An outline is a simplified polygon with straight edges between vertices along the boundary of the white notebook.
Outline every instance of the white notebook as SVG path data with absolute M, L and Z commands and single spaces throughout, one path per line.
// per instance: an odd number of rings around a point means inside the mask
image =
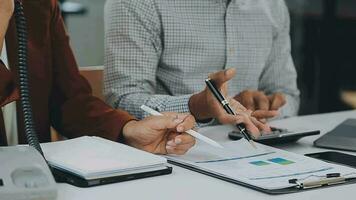
M 93 179 L 109 177 L 156 170 L 162 169 L 166 168 L 167 161 L 166 158 L 152 154 L 133 148 L 129 146 L 101 138 L 97 137 L 84 136 L 79 138 L 56 142 L 41 144 L 46 158 L 48 162 L 52 167 L 71 172 L 88 180 Z

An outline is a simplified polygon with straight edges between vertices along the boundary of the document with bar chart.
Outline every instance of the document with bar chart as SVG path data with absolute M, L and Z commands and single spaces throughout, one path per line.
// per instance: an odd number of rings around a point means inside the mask
M 310 183 L 314 183 L 309 186 L 320 186 L 315 184 L 320 180 L 324 180 L 319 185 L 327 185 L 329 181 L 336 184 L 336 181 L 343 182 L 350 180 L 355 180 L 356 176 L 356 169 L 344 166 L 329 163 L 312 158 L 260 144 L 257 144 L 257 149 L 253 148 L 245 139 L 240 140 L 223 144 L 224 149 L 215 148 L 205 144 L 199 143 L 189 151 L 186 155 L 180 156 L 169 156 L 168 159 L 171 163 L 218 178 L 257 189 L 269 193 L 273 193 L 273 190 L 278 191 L 274 193 L 285 193 L 292 192 L 292 190 L 282 190 L 289 188 L 301 188 L 302 182 L 306 187 Z M 326 177 L 331 174 L 339 177 Z

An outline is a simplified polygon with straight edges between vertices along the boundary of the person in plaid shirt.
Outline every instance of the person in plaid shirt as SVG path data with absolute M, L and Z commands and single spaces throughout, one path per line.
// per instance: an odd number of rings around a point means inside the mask
M 205 87 L 204 81 L 210 73 L 231 68 L 236 69 L 236 76 L 230 77 L 227 83 L 229 89 L 230 103 L 236 105 L 240 102 L 244 106 L 236 106 L 241 110 L 246 108 L 250 110 L 250 119 L 258 127 L 263 130 L 269 129 L 259 125 L 256 118 L 262 121 L 277 115 L 284 117 L 296 115 L 299 107 L 299 92 L 296 82 L 297 76 L 291 56 L 289 29 L 290 24 L 288 11 L 283 0 L 266 1 L 262 0 L 181 0 L 177 1 L 169 0 L 108 0 L 105 9 L 105 48 L 106 52 L 105 61 L 105 92 L 109 105 L 123 108 L 140 119 L 147 115 L 140 109 L 140 105 L 145 104 L 159 111 L 168 111 L 191 112 L 199 122 L 206 122 L 215 117 L 222 123 L 232 123 L 224 118 L 222 112 L 212 109 L 210 105 L 206 104 Z

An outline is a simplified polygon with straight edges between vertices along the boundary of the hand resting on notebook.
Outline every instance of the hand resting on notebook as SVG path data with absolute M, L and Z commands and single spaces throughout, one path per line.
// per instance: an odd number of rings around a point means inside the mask
M 195 124 L 195 120 L 193 116 L 189 114 L 168 113 L 164 113 L 163 112 L 164 116 L 151 116 L 144 119 L 140 121 L 131 121 L 126 124 L 123 130 L 123 134 L 126 144 L 145 151 L 157 154 L 174 154 L 181 155 L 186 153 L 195 143 L 195 139 L 191 136 L 184 132 L 188 130 L 193 128 Z

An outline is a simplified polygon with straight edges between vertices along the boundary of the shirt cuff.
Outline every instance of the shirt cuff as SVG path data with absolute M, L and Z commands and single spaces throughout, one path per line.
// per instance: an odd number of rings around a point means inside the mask
M 155 95 L 154 97 L 149 100 L 146 104 L 148 106 L 158 111 L 159 112 L 173 112 L 186 113 L 190 113 L 189 106 L 188 104 L 189 100 L 192 95 L 173 96 L 163 95 Z M 150 116 L 149 115 L 149 114 L 145 112 L 144 117 Z
M 175 96 L 157 95 L 148 102 L 147 101 L 147 106 L 151 107 L 160 112 L 168 112 L 191 113 L 189 107 L 189 99 L 191 98 L 192 94 L 188 94 L 190 95 Z M 196 125 L 199 128 L 211 125 L 216 123 L 216 122 L 215 118 L 205 122 L 197 122 Z M 150 116 L 149 115 L 149 114 L 145 112 L 144 117 Z M 167 98 L 163 101 L 162 102 L 162 98 Z M 163 103 L 158 103 L 161 102 Z

